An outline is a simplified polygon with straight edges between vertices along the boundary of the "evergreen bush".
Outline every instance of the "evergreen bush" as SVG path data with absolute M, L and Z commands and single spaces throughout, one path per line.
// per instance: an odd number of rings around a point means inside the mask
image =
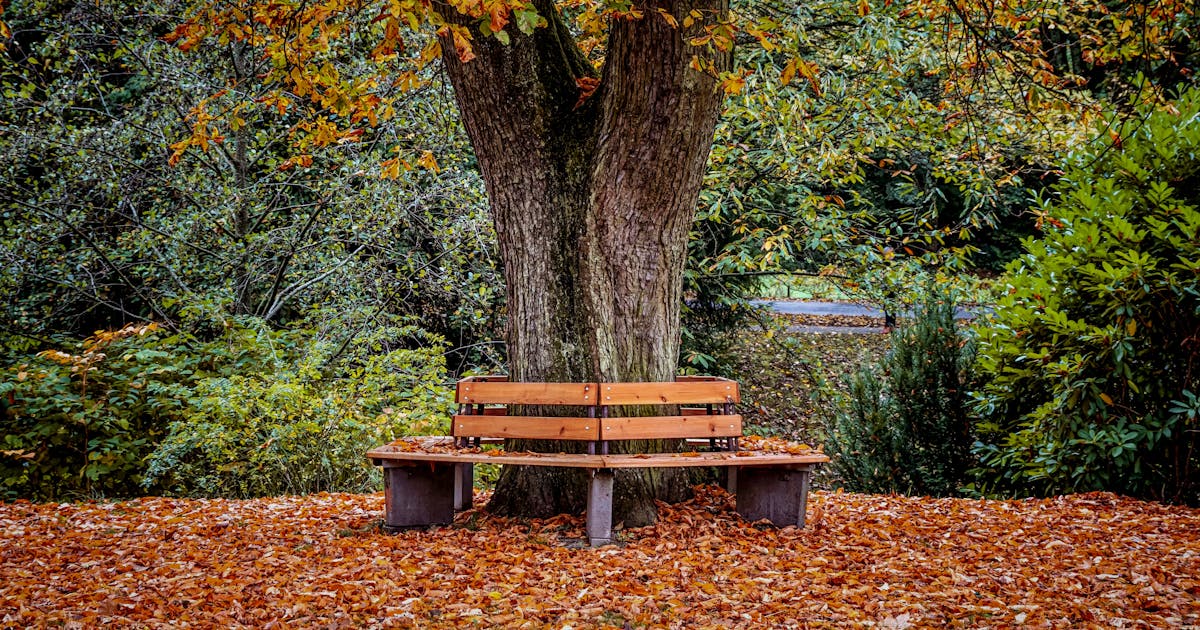
M 839 396 L 828 428 L 827 449 L 832 456 L 832 465 L 847 490 L 864 492 L 888 492 L 940 496 L 956 495 L 970 467 L 971 436 L 967 392 L 972 375 L 973 346 L 967 334 L 959 330 L 955 321 L 955 302 L 947 292 L 932 288 L 917 306 L 913 319 L 892 333 L 890 349 L 878 366 L 868 366 L 850 377 L 848 394 Z

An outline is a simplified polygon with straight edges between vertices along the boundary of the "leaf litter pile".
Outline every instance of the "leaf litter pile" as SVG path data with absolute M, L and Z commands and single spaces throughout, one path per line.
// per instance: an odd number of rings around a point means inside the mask
M 0 504 L 0 627 L 533 627 L 883 627 L 1093 627 L 1170 628 L 1200 624 L 1200 510 L 1141 502 L 1101 493 L 1022 502 L 915 498 L 816 492 L 810 500 L 807 529 L 775 528 L 739 520 L 730 494 L 702 486 L 693 502 L 661 508 L 657 525 L 621 531 L 619 544 L 594 549 L 581 545 L 583 520 L 569 516 L 529 521 L 497 518 L 477 509 L 459 515 L 454 526 L 389 535 L 379 531 L 382 495 L 328 494 L 240 501 L 147 498 L 118 503 Z

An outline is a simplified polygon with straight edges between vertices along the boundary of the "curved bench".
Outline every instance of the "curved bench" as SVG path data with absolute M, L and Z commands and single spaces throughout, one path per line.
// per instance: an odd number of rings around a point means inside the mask
M 588 468 L 590 474 L 586 516 L 588 540 L 594 546 L 611 542 L 613 470 L 622 468 L 677 467 L 726 467 L 729 491 L 736 494 L 738 512 L 749 521 L 766 520 L 778 526 L 804 526 L 810 471 L 829 457 L 794 445 L 779 451 L 741 450 L 742 417 L 734 412 L 740 397 L 736 381 L 711 377 L 681 377 L 673 382 L 641 383 L 512 383 L 500 375 L 462 379 L 455 390 L 458 412 L 453 418 L 450 436 L 404 438 L 369 451 L 366 456 L 385 470 L 385 526 L 394 529 L 451 523 L 455 511 L 471 507 L 474 463 Z M 583 441 L 586 453 L 532 453 L 481 449 L 483 445 L 497 444 L 509 439 Z M 612 441 L 675 440 L 685 450 L 667 453 L 619 454 L 608 452 Z M 573 416 L 527 414 L 545 407 L 577 411 Z M 666 407 L 665 415 L 620 415 L 632 407 L 639 414 Z

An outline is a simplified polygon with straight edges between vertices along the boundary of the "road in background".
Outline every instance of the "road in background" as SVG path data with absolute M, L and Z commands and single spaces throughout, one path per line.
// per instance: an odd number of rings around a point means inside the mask
M 862 316 L 868 317 L 883 318 L 885 313 L 877 308 L 849 302 L 819 301 L 795 301 L 751 300 L 749 304 L 765 307 L 782 314 L 809 315 Z M 973 319 L 977 314 L 988 311 L 986 307 L 958 307 L 956 311 L 956 319 Z M 908 311 L 901 311 L 896 314 L 903 316 Z
M 781 314 L 795 315 L 866 317 L 884 319 L 884 311 L 877 308 L 849 302 L 821 301 L 806 300 L 802 301 L 758 300 L 750 300 L 751 305 L 766 308 Z M 885 332 L 882 327 L 807 325 L 788 326 L 789 332 L 837 334 L 872 334 Z M 980 313 L 989 311 L 988 307 L 959 307 L 956 311 L 956 319 L 972 319 Z M 909 312 L 904 310 L 896 315 L 904 316 Z

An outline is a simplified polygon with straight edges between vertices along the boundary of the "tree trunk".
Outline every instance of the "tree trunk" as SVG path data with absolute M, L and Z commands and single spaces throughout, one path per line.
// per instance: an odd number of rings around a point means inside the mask
M 510 46 L 474 33 L 474 60 L 461 63 L 448 36 L 443 39 L 444 60 L 487 187 L 506 280 L 508 319 L 507 339 L 511 378 L 518 381 L 664 381 L 673 379 L 678 363 L 682 285 L 687 240 L 722 99 L 715 77 L 690 67 L 694 55 L 727 70 L 731 54 L 692 46 L 686 41 L 702 30 L 699 24 L 688 30 L 671 27 L 658 11 L 661 7 L 681 20 L 695 8 L 710 17 L 726 15 L 727 0 L 678 0 L 657 5 L 638 5 L 644 18 L 614 20 L 598 89 L 584 101 L 577 80 L 596 75 L 551 1 L 536 0 L 536 8 L 550 23 L 527 37 L 513 29 Z M 586 496 L 583 474 L 563 469 L 505 467 L 490 508 L 505 515 L 542 516 L 582 510 Z M 614 492 L 614 519 L 633 526 L 654 521 L 654 499 L 673 501 L 687 496 L 686 476 L 678 469 L 620 472 Z M 563 444 L 519 446 L 567 449 Z M 465 23 L 464 17 L 446 15 L 447 20 Z

